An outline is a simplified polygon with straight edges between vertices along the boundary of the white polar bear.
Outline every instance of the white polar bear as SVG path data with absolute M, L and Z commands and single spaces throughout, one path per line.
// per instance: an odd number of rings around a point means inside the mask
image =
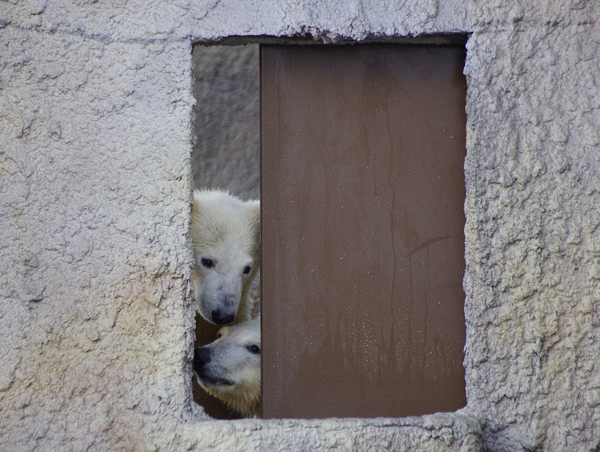
M 199 383 L 209 394 L 225 402 L 229 407 L 247 417 L 260 414 L 261 400 L 261 334 L 259 318 L 223 328 L 219 331 L 216 342 L 195 349 L 194 354 L 193 369 Z
M 238 323 L 250 319 L 252 304 L 249 294 L 251 284 L 260 267 L 260 202 L 255 200 L 243 201 L 221 190 L 195 190 L 191 229 L 192 235 L 194 261 L 193 282 L 198 311 L 204 319 L 215 324 L 225 324 Z

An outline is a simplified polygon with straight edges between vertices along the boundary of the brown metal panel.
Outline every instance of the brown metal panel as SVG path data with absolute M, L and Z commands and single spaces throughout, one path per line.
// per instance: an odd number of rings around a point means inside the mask
M 462 73 L 465 55 L 462 47 L 369 44 L 349 46 L 263 46 L 261 51 L 262 225 L 263 416 L 267 418 L 293 418 L 403 416 L 455 410 L 465 405 L 463 350 L 465 335 L 462 281 L 464 266 L 464 182 L 466 81 Z

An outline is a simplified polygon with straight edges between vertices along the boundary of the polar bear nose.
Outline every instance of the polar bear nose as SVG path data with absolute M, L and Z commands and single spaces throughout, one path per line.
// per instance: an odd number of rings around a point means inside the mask
M 213 321 L 217 324 L 229 324 L 233 322 L 235 318 L 235 314 L 217 309 L 212 311 L 212 317 Z
M 210 357 L 210 350 L 203 347 L 194 349 L 194 356 L 193 367 L 194 371 L 198 372 L 202 370 L 205 364 L 209 362 L 211 358 Z

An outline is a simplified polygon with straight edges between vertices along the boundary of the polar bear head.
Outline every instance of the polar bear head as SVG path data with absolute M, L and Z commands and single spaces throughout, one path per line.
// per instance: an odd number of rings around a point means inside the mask
M 210 394 L 226 403 L 229 407 L 245 416 L 257 415 L 260 410 L 261 386 L 261 344 L 260 318 L 223 328 L 219 331 L 216 342 L 195 349 L 194 354 L 193 368 L 199 384 Z
M 250 286 L 260 267 L 260 202 L 252 200 L 245 202 L 223 191 L 215 190 L 195 190 L 191 229 L 193 245 L 194 267 L 193 281 L 198 311 L 207 321 L 217 324 L 226 324 L 247 320 L 250 316 L 251 302 L 249 296 Z

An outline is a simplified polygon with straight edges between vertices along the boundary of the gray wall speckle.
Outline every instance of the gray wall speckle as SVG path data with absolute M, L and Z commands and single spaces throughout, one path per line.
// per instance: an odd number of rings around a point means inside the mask
M 495 33 L 493 42 L 484 34 L 475 34 L 470 41 L 466 72 L 471 78 L 468 102 L 469 154 L 465 165 L 467 186 L 466 217 L 467 270 L 465 275 L 466 307 L 469 329 L 466 364 L 469 409 L 485 414 L 487 431 L 496 438 L 492 450 L 502 450 L 501 443 L 519 440 L 520 446 L 548 450 L 589 450 L 600 444 L 598 401 L 599 376 L 594 361 L 600 351 L 597 323 L 600 204 L 600 165 L 599 154 L 600 98 L 593 74 L 598 73 L 597 40 L 590 25 L 558 26 L 550 23 L 532 30 L 518 23 L 514 29 Z
M 1 30 L 0 63 L 3 88 L 1 92 L 1 221 L 0 254 L 5 269 L 0 275 L 0 313 L 3 356 L 0 377 L 0 450 L 80 450 L 106 448 L 144 447 L 149 438 L 143 425 L 180 412 L 190 399 L 187 369 L 193 310 L 189 282 L 191 255 L 188 235 L 191 188 L 189 153 L 191 108 L 193 101 L 190 90 L 191 47 L 188 42 L 108 43 L 71 34 L 51 34 L 9 26 Z
M 248 45 L 246 46 L 195 46 L 193 51 L 195 84 L 194 93 L 197 103 L 195 107 L 196 140 L 192 154 L 192 168 L 195 186 L 199 188 L 217 188 L 224 189 L 244 199 L 260 199 L 260 152 L 259 45 Z
M 599 303 L 600 293 L 600 99 L 596 74 L 600 73 L 598 3 L 587 1 L 545 1 L 372 0 L 342 1 L 137 0 L 124 3 L 64 0 L 0 3 L 0 228 L 0 361 L 0 450 L 20 451 L 341 450 L 510 450 L 594 451 L 600 447 Z M 403 419 L 260 421 L 212 421 L 192 402 L 191 367 L 194 315 L 191 287 L 190 208 L 192 184 L 192 43 L 234 36 L 311 36 L 329 42 L 455 32 L 470 33 L 465 71 L 469 79 L 467 114 L 465 314 L 467 323 L 466 366 L 467 407 L 461 412 Z

